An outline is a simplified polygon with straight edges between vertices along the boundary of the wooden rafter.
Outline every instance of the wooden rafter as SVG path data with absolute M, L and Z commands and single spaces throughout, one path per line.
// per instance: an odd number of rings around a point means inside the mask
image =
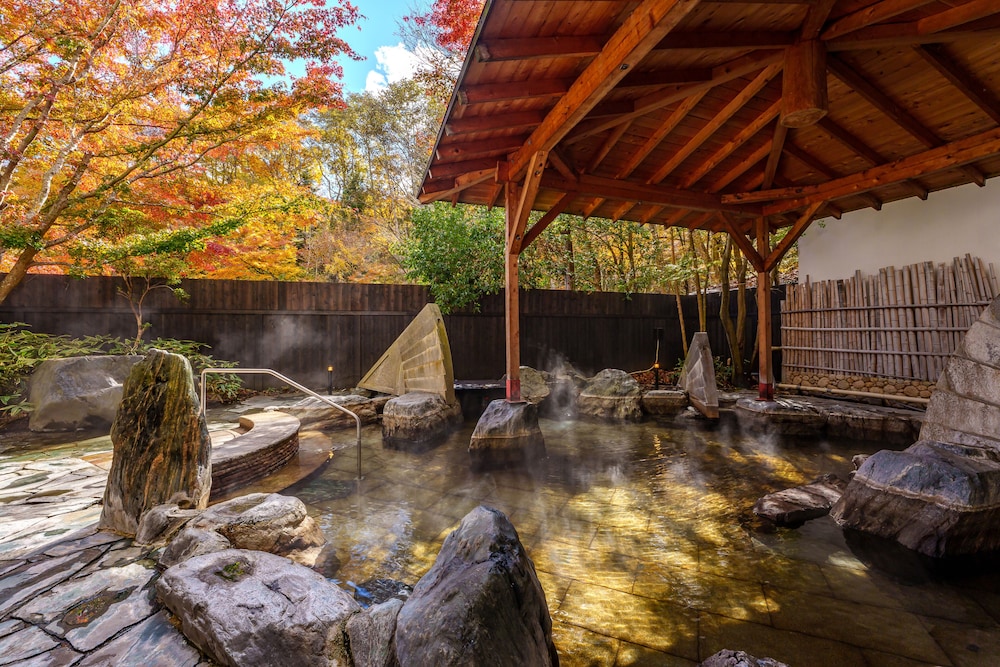
M 457 162 L 484 157 L 492 155 L 497 156 L 506 154 L 522 145 L 527 135 L 519 135 L 515 136 L 504 137 L 473 142 L 440 142 L 435 154 L 437 159 L 444 162 Z
M 722 205 L 718 194 L 702 193 L 656 185 L 654 186 L 589 175 L 581 175 L 577 181 L 569 181 L 547 172 L 542 179 L 542 185 L 548 189 L 564 192 L 575 192 L 580 195 L 615 200 L 638 202 L 704 211 L 726 210 L 740 216 L 751 216 L 760 214 L 760 208 L 755 206 L 746 207 L 740 206 Z
M 761 131 L 777 116 L 780 110 L 781 101 L 777 100 L 769 107 L 752 121 L 744 126 L 731 138 L 722 145 L 708 158 L 696 167 L 690 170 L 682 182 L 681 187 L 686 188 L 691 187 L 730 155 Z
M 829 57 L 828 64 L 831 72 L 865 99 L 873 106 L 891 119 L 899 126 L 930 148 L 942 145 L 942 140 L 935 133 L 925 126 L 900 105 L 860 74 L 858 70 L 835 57 Z M 961 169 L 972 181 L 982 186 L 985 182 L 985 177 L 973 167 L 967 166 Z
M 709 189 L 710 192 L 719 192 L 725 188 L 739 177 L 755 167 L 769 155 L 771 142 L 767 140 L 760 145 L 755 151 L 741 160 L 726 172 L 720 175 L 718 179 L 714 181 Z
M 576 180 L 576 175 L 558 149 L 552 149 L 548 155 L 550 164 L 565 178 L 572 180 Z
M 615 178 L 622 179 L 630 176 L 642 162 L 694 109 L 707 93 L 706 89 L 684 99 L 660 124 L 647 140 L 638 148 L 631 151 L 630 159 L 617 174 Z
M 458 90 L 458 99 L 461 105 L 466 105 L 492 103 L 503 101 L 556 97 L 567 92 L 573 80 L 565 78 L 529 80 L 513 84 L 509 83 L 499 84 L 486 84 L 466 86 Z
M 816 185 L 723 195 L 721 199 L 724 204 L 763 202 L 774 202 L 764 207 L 766 215 L 782 213 L 809 205 L 819 199 L 834 199 L 938 172 L 973 162 L 986 156 L 1000 153 L 1000 127 L 976 135 L 863 171 Z
M 449 136 L 501 130 L 522 129 L 536 127 L 543 121 L 544 117 L 542 113 L 537 111 L 526 111 L 500 115 L 472 116 L 468 118 L 452 119 L 445 124 L 445 133 Z
M 942 46 L 915 46 L 915 51 L 928 63 L 964 95 L 976 105 L 987 116 L 1000 125 L 1000 99 L 983 84 L 977 81 L 957 63 L 948 56 Z
M 855 31 L 881 22 L 925 5 L 930 4 L 933 0 L 881 0 L 883 1 L 862 8 L 835 21 L 822 32 L 822 40 L 832 40 Z
M 773 184 L 779 162 L 783 151 L 788 129 L 784 124 L 778 123 L 776 125 L 767 162 L 765 167 L 762 188 L 766 189 L 770 188 Z
M 993 21 L 988 19 L 980 22 L 970 22 L 958 28 L 933 32 L 921 31 L 921 26 L 916 22 L 901 24 L 891 24 L 872 26 L 855 32 L 845 37 L 832 40 L 826 42 L 828 52 L 857 51 L 931 44 L 961 43 L 973 40 L 980 41 L 997 40 L 1000 36 L 1000 27 Z
M 843 144 L 853 152 L 867 161 L 872 165 L 877 165 L 886 162 L 886 158 L 829 118 L 823 118 L 818 124 L 821 129 L 833 138 Z M 905 186 L 915 195 L 924 201 L 928 196 L 929 192 L 927 187 L 917 181 L 910 180 L 905 182 Z M 880 202 L 877 208 L 882 205 Z
M 798 40 L 803 41 L 809 41 L 819 38 L 823 28 L 837 0 L 819 0 L 811 4 L 808 11 L 805 19 L 799 31 Z
M 631 103 L 629 111 L 609 120 L 598 121 L 574 133 L 566 139 L 566 143 L 575 143 L 620 124 L 665 108 L 680 100 L 723 84 L 755 73 L 769 66 L 782 61 L 782 52 L 762 51 L 751 54 L 712 69 L 714 74 L 711 80 L 685 87 L 678 91 L 659 92 L 644 96 Z
M 816 157 L 798 147 L 790 142 L 786 142 L 784 150 L 789 156 L 799 161 L 815 172 L 821 177 L 828 180 L 838 178 L 840 175 L 836 173 Z M 881 210 L 883 204 L 881 200 L 869 193 L 858 193 L 858 196 L 866 202 L 868 206 L 876 210 Z
M 627 71 L 636 64 L 693 9 L 698 5 L 699 0 L 644 0 L 625 20 L 576 80 L 532 134 L 524 147 L 513 154 L 510 159 L 512 173 L 516 178 L 526 167 L 534 151 L 549 150 L 559 143 L 624 76 Z
M 729 234 L 753 268 L 759 272 L 765 271 L 765 260 L 742 229 L 741 222 L 731 215 L 725 213 L 721 213 L 718 218 L 724 228 Z
M 683 147 L 678 150 L 647 179 L 647 183 L 659 183 L 715 133 L 766 86 L 781 70 L 781 66 L 776 64 L 766 67 L 720 111 L 699 130 Z
M 612 150 L 631 125 L 631 121 L 620 125 L 611 130 L 605 140 L 594 154 L 586 169 L 587 173 L 591 173 L 595 172 L 608 153 Z

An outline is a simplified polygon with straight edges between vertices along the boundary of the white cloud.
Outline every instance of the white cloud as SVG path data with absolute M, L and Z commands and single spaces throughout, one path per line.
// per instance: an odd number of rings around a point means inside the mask
M 366 91 L 375 92 L 384 88 L 391 83 L 412 77 L 417 67 L 417 57 L 407 49 L 401 42 L 394 46 L 382 46 L 376 49 L 374 54 L 377 62 L 376 68 L 368 72 L 366 79 Z

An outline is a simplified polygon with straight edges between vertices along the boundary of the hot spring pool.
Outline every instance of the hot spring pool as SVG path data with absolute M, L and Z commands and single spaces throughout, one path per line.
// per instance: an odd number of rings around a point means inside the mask
M 764 493 L 807 482 L 825 471 L 848 475 L 852 455 L 879 450 L 878 443 L 815 441 L 784 442 L 745 437 L 724 425 L 714 430 L 701 430 L 653 421 L 628 425 L 540 420 L 549 456 L 528 469 L 472 472 L 466 447 L 475 424 L 468 424 L 430 452 L 410 453 L 382 448 L 380 431 L 366 427 L 363 436 L 363 482 L 356 493 L 353 478 L 357 465 L 353 443 L 338 452 L 320 477 L 284 491 L 305 501 L 336 551 L 326 573 L 349 589 L 383 578 L 414 584 L 431 567 L 444 538 L 469 510 L 482 503 L 504 511 L 516 527 L 545 591 L 562 665 L 693 665 L 723 648 L 740 649 L 760 657 L 770 656 L 795 667 L 870 665 L 1000 665 L 1000 575 L 970 573 L 941 580 L 898 556 L 880 555 L 899 570 L 891 576 L 862 562 L 830 519 L 815 520 L 798 529 L 763 530 L 751 513 L 752 504 Z

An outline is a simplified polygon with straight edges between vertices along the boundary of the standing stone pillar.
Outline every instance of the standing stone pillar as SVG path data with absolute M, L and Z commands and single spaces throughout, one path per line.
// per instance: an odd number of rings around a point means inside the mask
M 201 413 L 190 364 L 184 356 L 153 349 L 134 366 L 124 385 L 122 401 L 112 427 L 113 459 L 105 492 L 100 527 L 128 536 L 135 536 L 141 514 L 154 506 L 169 503 L 178 505 L 182 509 L 207 507 L 211 483 L 210 457 L 211 443 L 205 419 Z

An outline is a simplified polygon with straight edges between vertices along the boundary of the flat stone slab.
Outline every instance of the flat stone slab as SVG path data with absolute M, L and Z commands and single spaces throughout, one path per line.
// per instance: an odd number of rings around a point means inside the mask
M 833 474 L 827 474 L 808 484 L 768 494 L 757 501 L 753 508 L 755 514 L 768 519 L 781 526 L 797 526 L 809 520 L 827 515 L 834 504 L 839 500 L 848 483 Z
M 765 432 L 783 435 L 818 435 L 824 431 L 826 424 L 826 417 L 806 401 L 784 397 L 771 401 L 763 401 L 752 398 L 742 398 L 737 401 L 735 411 L 739 418 L 741 425 L 755 432 Z
M 677 389 L 648 390 L 642 395 L 641 404 L 645 413 L 655 416 L 672 416 L 678 414 L 689 406 L 688 396 L 683 390 Z

